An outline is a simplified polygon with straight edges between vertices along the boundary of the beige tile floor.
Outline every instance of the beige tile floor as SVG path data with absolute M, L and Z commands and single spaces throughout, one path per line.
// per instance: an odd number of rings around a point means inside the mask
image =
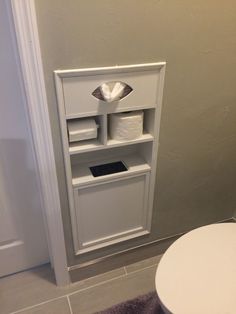
M 120 268 L 98 276 L 72 284 L 66 287 L 56 287 L 53 273 L 49 265 L 46 265 L 30 270 L 6 277 L 0 279 L 0 314 L 7 314 L 13 313 L 30 314 L 90 314 L 107 308 L 113 305 L 146 293 L 155 290 L 154 281 L 156 268 L 161 256 L 157 256 L 125 267 Z

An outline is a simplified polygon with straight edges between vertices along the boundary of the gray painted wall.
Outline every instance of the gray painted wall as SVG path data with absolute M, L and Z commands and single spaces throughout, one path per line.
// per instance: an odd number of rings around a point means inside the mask
M 236 95 L 235 91 L 236 73 L 236 1 L 230 0 L 225 2 L 205 0 L 194 1 L 134 1 L 113 1 L 107 0 L 89 1 L 36 0 L 36 7 L 51 120 L 57 163 L 58 177 L 60 186 L 64 225 L 66 231 L 67 251 L 70 265 L 77 263 L 79 258 L 74 258 L 71 238 L 69 217 L 59 131 L 57 109 L 53 79 L 53 70 L 60 69 L 141 63 L 167 60 L 167 66 L 161 127 L 153 226 L 151 236 L 140 240 L 122 244 L 106 250 L 108 252 L 171 235 L 191 229 L 195 227 L 232 217 L 236 206 L 236 194 L 234 190 L 236 185 Z M 87 259 L 104 254 L 105 251 L 90 254 L 82 259 Z

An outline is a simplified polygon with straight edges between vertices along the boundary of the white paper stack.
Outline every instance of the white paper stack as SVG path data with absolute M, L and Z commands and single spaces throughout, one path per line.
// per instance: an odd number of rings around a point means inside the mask
M 143 111 L 134 111 L 130 112 L 126 112 L 113 114 L 110 115 L 110 136 L 111 138 L 116 140 L 123 141 L 132 140 L 140 137 L 143 133 Z
M 69 139 L 70 142 L 72 142 L 97 138 L 97 130 L 98 126 L 93 118 L 88 118 L 84 119 L 81 119 L 69 121 L 67 125 L 68 129 Z

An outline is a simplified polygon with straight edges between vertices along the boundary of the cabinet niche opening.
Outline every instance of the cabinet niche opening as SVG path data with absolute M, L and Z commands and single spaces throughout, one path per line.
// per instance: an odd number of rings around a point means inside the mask
M 116 143 L 121 143 L 144 140 L 153 139 L 154 133 L 154 129 L 155 109 L 142 109 L 144 110 L 125 111 L 117 113 L 108 114 L 107 125 L 108 123 L 108 145 L 112 145 Z
M 101 181 L 104 181 L 110 178 L 121 177 L 132 175 L 136 173 L 145 172 L 150 171 L 151 166 L 150 165 L 144 150 L 146 150 L 146 145 L 143 143 L 123 147 L 107 149 L 106 150 L 94 151 L 92 154 L 88 152 L 75 155 L 71 156 L 72 174 L 72 185 L 75 186 L 80 186 L 80 185 L 97 183 Z M 96 174 L 95 177 L 91 171 L 91 168 L 95 169 Z M 101 175 L 96 175 L 98 174 L 101 169 Z M 99 172 L 96 172 L 97 168 Z
M 67 130 L 69 146 L 69 150 L 73 152 L 74 151 L 86 150 L 93 149 L 105 144 L 106 140 L 106 123 L 105 119 L 103 115 L 99 115 L 97 116 L 91 116 L 91 117 L 71 119 L 67 120 Z

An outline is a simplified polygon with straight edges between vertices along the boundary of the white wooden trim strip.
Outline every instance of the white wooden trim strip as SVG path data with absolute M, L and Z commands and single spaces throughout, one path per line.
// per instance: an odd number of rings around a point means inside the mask
M 57 285 L 65 285 L 69 283 L 69 276 L 68 272 L 64 236 L 61 213 L 59 194 L 54 155 L 47 101 L 41 56 L 35 10 L 34 0 L 11 0 L 11 8 L 14 22 L 20 60 L 28 108 L 28 112 L 36 157 L 39 173 L 41 185 L 41 192 L 43 203 L 43 208 L 47 226 L 50 244 L 49 245 L 51 249 L 52 263 L 54 268 Z
M 163 62 L 161 67 L 160 70 L 160 77 L 159 86 L 157 94 L 157 106 L 155 114 L 155 119 L 156 121 L 154 123 L 155 129 L 153 130 L 153 134 L 157 134 L 157 137 L 153 142 L 152 166 L 151 164 L 152 171 L 152 175 L 150 177 L 149 199 L 152 199 L 152 202 L 149 203 L 149 216 L 152 212 L 151 208 L 153 208 L 154 202 L 154 197 L 155 189 L 158 183 L 158 178 L 156 178 L 157 165 L 157 161 L 159 149 L 160 141 L 160 130 L 161 116 L 163 100 L 164 85 L 166 66 L 166 62 Z M 151 228 L 151 217 L 150 215 L 148 218 L 148 225 L 149 231 Z
M 76 222 L 77 221 L 75 208 L 74 207 L 74 201 L 72 185 L 72 177 L 70 159 L 69 153 L 69 149 L 67 137 L 67 126 L 65 116 L 65 108 L 63 102 L 63 89 L 61 80 L 59 76 L 55 75 L 55 83 L 57 95 L 58 106 L 61 131 L 63 150 L 64 159 L 66 172 L 66 177 L 67 189 L 69 204 L 71 219 L 73 242 L 75 250 L 76 252 L 78 249 L 78 232 Z
M 165 66 L 166 62 L 159 62 L 155 63 L 138 64 L 126 65 L 119 65 L 106 67 L 86 68 L 76 69 L 58 70 L 54 71 L 55 74 L 62 78 L 77 76 L 78 76 L 99 75 L 113 73 L 121 73 L 125 73 L 127 69 L 128 72 L 137 71 L 148 71 L 160 69 L 164 66 Z

